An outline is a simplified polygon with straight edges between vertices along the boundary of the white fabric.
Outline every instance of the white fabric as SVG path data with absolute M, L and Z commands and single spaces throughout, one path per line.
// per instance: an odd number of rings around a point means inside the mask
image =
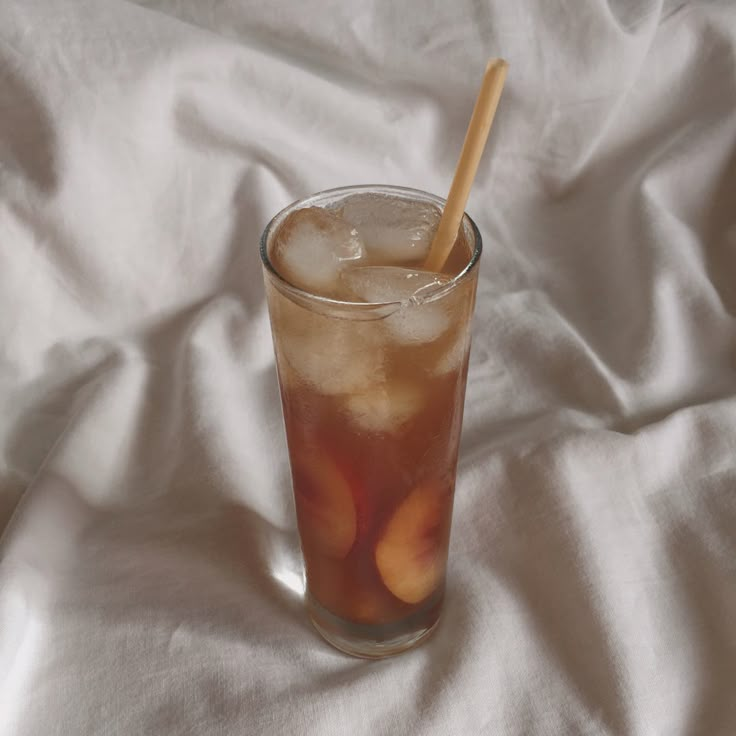
M 6 0 L 0 4 L 0 700 L 0 736 L 176 734 L 442 734 L 727 736 L 736 733 L 736 9 L 733 2 L 458 0 L 454 2 L 189 0 Z M 370 664 L 343 656 L 320 641 L 303 616 L 293 508 L 257 244 L 269 216 L 294 199 L 331 186 L 375 181 L 446 193 L 485 61 L 497 54 L 512 64 L 496 125 L 468 207 L 485 237 L 451 552 L 449 595 L 441 628 L 426 645 L 399 658 Z

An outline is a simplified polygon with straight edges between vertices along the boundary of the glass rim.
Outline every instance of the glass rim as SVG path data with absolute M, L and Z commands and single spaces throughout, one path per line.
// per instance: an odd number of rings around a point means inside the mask
M 378 193 L 412 195 L 415 200 L 418 194 L 421 199 L 436 204 L 442 209 L 446 202 L 444 198 L 423 190 L 402 186 L 379 184 L 363 184 L 342 186 L 323 190 L 294 201 L 280 210 L 267 224 L 261 236 L 259 250 L 262 263 L 271 277 L 275 279 L 280 289 L 302 301 L 313 302 L 324 307 L 331 307 L 341 310 L 365 311 L 383 307 L 401 306 L 402 300 L 397 300 L 382 302 L 357 302 L 341 300 L 320 295 L 291 283 L 275 268 L 268 254 L 268 247 L 272 237 L 286 217 L 294 211 L 316 204 L 330 196 L 345 195 L 373 192 Z M 465 267 L 445 284 L 427 296 L 423 303 L 435 301 L 452 291 L 469 277 L 478 264 L 482 250 L 482 237 L 474 220 L 465 212 L 460 224 L 472 233 L 473 239 L 471 256 Z

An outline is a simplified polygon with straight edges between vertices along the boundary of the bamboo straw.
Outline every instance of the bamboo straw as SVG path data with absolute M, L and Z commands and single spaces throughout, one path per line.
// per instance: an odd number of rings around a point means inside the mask
M 440 272 L 450 254 L 456 239 L 467 201 L 496 111 L 503 87 L 508 67 L 508 63 L 502 59 L 493 59 L 488 62 L 482 83 L 477 97 L 453 180 L 439 224 L 424 267 L 427 271 Z

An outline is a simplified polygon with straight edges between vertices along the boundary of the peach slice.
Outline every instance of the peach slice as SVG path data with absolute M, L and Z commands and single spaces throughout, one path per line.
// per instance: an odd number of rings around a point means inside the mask
M 405 603 L 414 604 L 423 600 L 438 587 L 444 577 L 451 512 L 451 495 L 448 489 L 433 483 L 426 483 L 417 487 L 404 499 L 386 525 L 375 549 L 375 561 L 382 580 L 390 592 Z
M 297 512 L 302 542 L 308 553 L 313 551 L 336 559 L 344 558 L 353 546 L 357 532 L 357 517 L 350 484 L 336 462 L 325 452 L 313 451 L 308 454 L 301 453 L 294 459 L 292 468 Z

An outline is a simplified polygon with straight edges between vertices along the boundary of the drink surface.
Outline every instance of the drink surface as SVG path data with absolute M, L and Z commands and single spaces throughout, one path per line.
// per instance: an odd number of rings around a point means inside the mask
M 308 594 L 322 629 L 355 625 L 357 630 L 390 637 L 406 626 L 430 628 L 438 614 L 443 592 L 469 344 L 469 328 L 475 292 L 475 275 L 452 282 L 472 258 L 467 233 L 461 235 L 441 275 L 421 270 L 440 216 L 435 204 L 376 194 L 354 194 L 327 208 L 312 207 L 296 210 L 280 223 L 268 248 L 273 268 L 285 282 L 309 293 L 350 304 L 306 302 L 274 278 L 266 278 L 292 473 L 298 523 L 306 569 Z

